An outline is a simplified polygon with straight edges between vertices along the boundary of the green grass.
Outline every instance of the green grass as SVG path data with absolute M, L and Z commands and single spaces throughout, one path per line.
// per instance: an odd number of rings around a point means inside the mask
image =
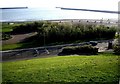
M 2 50 L 8 50 L 17 49 L 23 45 L 19 43 L 20 44 L 15 43 L 17 44 L 8 44 L 2 45 Z
M 40 58 L 28 60 L 19 61 L 9 62 L 5 62 L 1 65 L 3 66 L 2 70 L 3 82 L 52 82 L 50 83 L 57 82 L 63 82 L 61 83 L 68 82 L 84 82 L 82 83 L 89 82 L 99 82 L 108 84 L 108 82 L 111 82 L 113 84 L 117 84 L 114 82 L 118 82 L 118 77 L 120 76 L 118 73 L 118 57 L 117 55 L 107 54 L 98 54 L 100 55 L 84 56 L 86 55 L 78 56 L 59 56 L 47 58 Z
M 7 23 L 2 23 L 2 29 L 1 27 L 0 32 L 5 32 L 3 33 L 8 32 L 14 31 L 13 30 L 13 28 L 16 26 L 18 26 L 23 23 L 15 23 L 11 25 Z
M 20 43 L 10 44 L 6 44 L 2 45 L 2 50 L 10 50 L 19 49 L 32 47 L 36 47 L 38 45 L 35 44 L 34 46 L 32 42 L 27 42 L 29 43 Z
M 2 28 L 4 29 L 0 29 L 0 32 L 11 32 L 13 30 L 10 28 Z
M 14 26 L 9 25 L 5 24 L 7 25 L 2 25 L 2 29 L 1 27 L 0 32 L 10 32 L 14 29 L 12 27 Z

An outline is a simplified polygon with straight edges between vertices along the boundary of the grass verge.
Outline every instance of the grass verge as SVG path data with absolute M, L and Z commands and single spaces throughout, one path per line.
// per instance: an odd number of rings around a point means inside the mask
M 2 50 L 4 51 L 5 50 L 9 50 L 20 49 L 33 47 L 36 47 L 40 44 L 35 44 L 34 46 L 32 42 L 27 42 L 29 43 L 21 43 L 9 44 L 2 45 Z
M 2 50 L 8 50 L 17 49 L 23 45 L 21 44 L 5 44 L 7 45 L 2 45 Z
M 5 62 L 2 64 L 3 68 L 2 72 L 3 82 L 52 82 L 50 83 L 57 82 L 63 82 L 61 83 L 68 82 L 73 82 L 78 83 L 76 82 L 82 83 L 89 82 L 93 84 L 93 82 L 105 83 L 108 84 L 108 82 L 111 83 L 116 83 L 119 81 L 118 79 L 120 75 L 118 73 L 118 66 L 120 66 L 118 63 L 118 57 L 117 55 L 109 54 L 100 54 L 98 55 L 94 55 L 88 56 L 84 55 L 78 56 L 61 56 L 46 58 L 41 58 L 28 60 L 9 62 Z

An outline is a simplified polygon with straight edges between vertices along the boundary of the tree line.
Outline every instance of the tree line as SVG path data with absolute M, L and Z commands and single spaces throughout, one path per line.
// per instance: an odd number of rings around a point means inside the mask
M 76 23 L 76 24 L 64 22 L 64 23 L 53 22 L 41 21 L 39 22 L 25 23 L 18 26 L 15 26 L 12 32 L 14 34 L 23 33 L 34 32 L 38 32 L 37 36 L 37 40 L 41 42 L 43 42 L 43 38 L 46 42 L 47 43 L 62 42 L 66 42 L 80 40 L 98 39 L 111 39 L 115 37 L 116 29 L 115 27 L 108 27 L 104 25 L 100 25 L 88 24 Z

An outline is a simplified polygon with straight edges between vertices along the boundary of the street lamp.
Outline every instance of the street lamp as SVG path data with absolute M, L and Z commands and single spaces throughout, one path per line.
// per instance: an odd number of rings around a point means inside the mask
M 45 28 L 46 30 L 46 26 L 47 25 L 43 24 L 44 32 L 43 30 L 44 38 L 44 46 L 46 54 L 50 54 L 48 50 L 47 50 L 45 46 L 46 46 L 45 41 L 46 41 L 45 38 L 46 34 L 44 33 L 46 33 Z

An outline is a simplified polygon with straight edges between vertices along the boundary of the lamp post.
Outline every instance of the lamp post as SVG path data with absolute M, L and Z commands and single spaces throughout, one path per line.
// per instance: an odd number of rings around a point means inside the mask
M 46 27 L 44 26 L 43 25 L 44 29 L 43 33 L 44 37 L 44 48 L 46 46 L 45 42 L 46 34 L 45 35 L 46 31 L 45 32 Z
M 46 30 L 45 29 L 47 28 L 45 24 L 43 24 L 44 32 L 43 30 L 44 38 L 44 43 L 45 51 L 48 55 L 49 53 L 49 52 L 46 48 L 46 42 L 45 44 L 46 40 L 45 37 L 46 39 Z

